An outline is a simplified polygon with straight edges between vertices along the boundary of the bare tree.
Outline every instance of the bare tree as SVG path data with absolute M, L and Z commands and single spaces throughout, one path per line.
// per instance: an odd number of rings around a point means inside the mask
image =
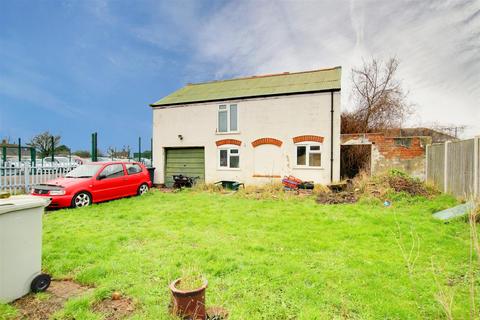
M 374 59 L 368 62 L 364 62 L 361 67 L 352 69 L 353 98 L 354 106 L 353 111 L 341 113 L 341 133 L 361 133 L 380 132 L 395 128 L 400 128 L 411 111 L 411 106 L 407 101 L 407 94 L 403 89 L 400 82 L 396 77 L 399 62 L 396 58 L 392 58 L 385 62 Z M 361 171 L 370 171 L 370 162 L 371 160 L 370 149 L 363 146 L 342 146 L 341 167 L 343 177 L 353 177 Z
M 44 132 L 37 135 L 32 138 L 28 145 L 35 148 L 40 152 L 40 156 L 42 157 L 46 157 L 51 155 L 52 149 L 52 136 L 53 138 L 53 149 L 57 149 L 60 143 L 61 137 L 62 136 L 54 136 L 47 131 Z
M 396 58 L 392 58 L 385 62 L 373 59 L 369 62 L 364 62 L 360 68 L 352 70 L 353 97 L 354 107 L 353 111 L 345 112 L 342 116 L 342 133 L 359 133 L 376 132 L 388 129 L 401 127 L 407 116 L 411 114 L 411 106 L 407 101 L 407 94 L 403 89 L 400 81 L 396 78 L 396 74 L 399 63 Z

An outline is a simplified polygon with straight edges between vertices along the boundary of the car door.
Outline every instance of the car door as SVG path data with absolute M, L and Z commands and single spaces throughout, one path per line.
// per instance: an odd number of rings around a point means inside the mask
M 122 197 L 128 195 L 128 178 L 125 174 L 124 164 L 118 163 L 116 164 L 110 164 L 104 167 L 102 171 L 98 174 L 94 183 L 93 188 L 94 197 L 95 201 L 103 201 Z
M 125 164 L 127 173 L 128 175 L 128 191 L 130 195 L 134 195 L 137 194 L 139 186 L 144 180 L 144 176 L 142 167 L 139 164 L 135 163 L 127 163 L 129 164 Z

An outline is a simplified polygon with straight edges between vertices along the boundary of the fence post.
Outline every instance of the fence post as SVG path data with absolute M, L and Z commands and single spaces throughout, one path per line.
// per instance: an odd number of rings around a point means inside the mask
M 25 188 L 25 192 L 28 193 L 30 192 L 30 171 L 31 167 L 29 167 L 28 163 L 25 163 L 24 166 L 24 170 Z M 20 167 L 22 166 L 20 163 Z
M 2 159 L 3 163 L 2 165 L 4 166 L 7 159 L 7 147 L 4 145 L 2 148 Z
M 473 193 L 475 198 L 479 197 L 480 196 L 479 189 L 479 174 L 480 176 L 479 167 L 479 156 L 480 140 L 480 136 L 476 136 L 474 139 L 474 166 L 473 170 L 474 178 L 474 187 L 473 189 L 474 193 Z
M 18 138 L 18 158 L 20 164 L 22 159 L 21 150 L 21 138 Z
M 426 145 L 425 158 L 425 182 L 428 182 L 429 180 L 428 172 L 430 171 L 428 169 L 429 165 L 429 155 L 431 151 L 431 145 Z
M 449 152 L 449 147 L 451 143 L 451 141 L 446 141 L 445 144 L 445 148 L 444 153 L 445 151 L 444 160 L 444 193 L 448 193 L 448 172 L 449 174 L 448 170 Z
M 51 154 L 52 166 L 54 163 L 54 148 L 55 150 L 54 143 L 54 137 L 52 134 L 51 139 L 51 148 L 52 156 Z
M 91 152 L 91 158 L 92 162 L 96 162 L 98 160 L 97 155 L 97 133 L 95 132 L 91 135 L 92 139 Z
M 36 175 L 36 149 L 33 147 L 31 147 L 30 150 L 31 160 L 30 165 L 31 163 L 32 173 L 32 174 Z
M 138 151 L 139 149 L 138 157 L 138 161 L 141 162 L 141 154 L 142 156 L 141 151 L 141 137 L 139 137 L 138 144 L 139 142 L 139 147 Z

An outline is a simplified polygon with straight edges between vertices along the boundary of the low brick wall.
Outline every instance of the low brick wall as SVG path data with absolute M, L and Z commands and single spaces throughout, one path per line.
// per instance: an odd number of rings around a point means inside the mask
M 369 133 L 365 134 L 341 134 L 341 145 L 372 145 L 371 156 L 371 170 L 372 174 L 380 173 L 392 169 L 399 169 L 424 180 L 425 176 L 425 163 L 426 145 L 431 144 L 431 137 L 415 136 L 411 137 L 397 136 L 391 136 L 380 133 Z

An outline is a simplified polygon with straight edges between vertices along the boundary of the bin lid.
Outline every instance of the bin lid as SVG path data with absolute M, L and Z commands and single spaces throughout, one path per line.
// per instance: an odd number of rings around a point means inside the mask
M 52 199 L 46 197 L 24 196 L 13 196 L 6 199 L 0 199 L 0 215 L 8 213 L 15 211 L 33 208 L 38 207 L 45 207 L 49 205 Z

